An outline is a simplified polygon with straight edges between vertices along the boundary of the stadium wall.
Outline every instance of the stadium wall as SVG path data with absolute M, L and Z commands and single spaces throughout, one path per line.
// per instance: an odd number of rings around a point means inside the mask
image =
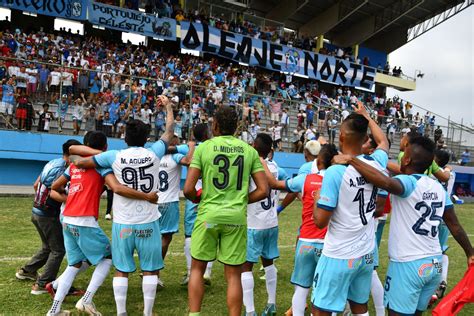
M 82 142 L 82 136 L 75 136 L 25 132 L 9 131 L 0 131 L 0 185 L 32 185 L 41 171 L 44 165 L 50 160 L 61 157 L 62 151 L 62 144 L 69 139 L 76 139 Z M 281 167 L 285 169 L 290 176 L 297 173 L 298 169 L 304 162 L 304 158 L 302 154 L 287 153 L 275 153 L 275 159 Z M 125 141 L 118 139 L 108 139 L 108 149 L 122 149 L 126 148 Z M 186 176 L 186 168 L 183 168 L 182 177 L 183 181 Z
M 33 184 L 45 164 L 50 160 L 61 157 L 62 151 L 62 144 L 69 139 L 76 139 L 82 142 L 82 136 L 59 135 L 51 134 L 13 131 L 0 131 L 0 185 L 13 185 L 28 186 Z M 290 177 L 296 175 L 300 166 L 305 162 L 303 154 L 276 152 L 275 159 L 279 166 L 285 169 Z M 456 192 L 456 188 L 460 186 L 466 191 L 474 192 L 474 167 L 453 166 L 456 173 L 456 183 L 454 192 Z M 125 142 L 120 139 L 109 139 L 108 144 L 108 149 L 122 149 L 126 148 Z M 183 185 L 187 169 L 183 168 L 181 179 L 181 185 Z

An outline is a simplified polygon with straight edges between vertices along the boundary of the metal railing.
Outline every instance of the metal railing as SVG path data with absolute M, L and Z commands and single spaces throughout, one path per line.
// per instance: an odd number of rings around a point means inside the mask
M 138 76 L 127 74 L 112 74 L 106 71 L 94 70 L 87 70 L 75 67 L 65 67 L 59 64 L 4 57 L 0 56 L 0 60 L 9 63 L 27 66 L 31 69 L 37 69 L 43 65 L 49 68 L 59 68 L 72 72 L 78 72 L 87 77 L 86 87 L 80 87 L 80 78 L 76 78 L 71 87 L 65 85 L 63 80 L 59 81 L 59 85 L 53 88 L 43 85 L 39 79 L 34 89 L 29 89 L 28 83 L 25 88 L 17 88 L 18 92 L 23 92 L 38 107 L 45 102 L 52 104 L 51 109 L 55 108 L 54 101 L 65 93 L 70 104 L 83 93 L 86 100 L 86 104 L 96 106 L 99 117 L 104 116 L 107 106 L 103 106 L 102 101 L 108 97 L 102 95 L 100 84 L 102 75 L 119 78 L 120 86 L 129 85 L 130 90 L 118 89 L 112 83 L 109 87 L 114 94 L 122 97 L 121 103 L 125 103 L 125 107 L 143 105 L 137 98 L 142 94 L 135 91 L 145 84 L 145 93 L 151 89 L 155 90 L 152 98 L 148 100 L 150 107 L 154 108 L 155 98 L 158 94 L 163 93 L 173 96 L 178 96 L 180 106 L 187 105 L 192 106 L 195 96 L 205 101 L 211 92 L 219 102 L 208 106 L 202 101 L 203 110 L 199 110 L 200 118 L 206 120 L 212 116 L 212 109 L 222 105 L 229 105 L 234 106 L 241 116 L 242 120 L 239 126 L 239 131 L 246 131 L 250 133 L 248 129 L 250 124 L 258 117 L 264 131 L 273 125 L 270 114 L 270 107 L 265 105 L 261 108 L 254 106 L 249 110 L 249 117 L 244 117 L 244 104 L 266 99 L 271 102 L 278 100 L 282 101 L 282 108 L 287 108 L 290 122 L 288 134 L 284 140 L 285 148 L 291 147 L 291 132 L 296 128 L 297 116 L 301 104 L 311 104 L 315 107 L 326 107 L 335 117 L 340 118 L 341 108 L 326 100 L 322 100 L 315 97 L 312 104 L 301 98 L 284 97 L 278 90 L 273 94 L 269 93 L 270 89 L 267 83 L 260 83 L 258 89 L 234 89 L 218 87 L 212 87 L 191 83 Z M 459 156 L 466 145 L 472 145 L 473 129 L 443 116 L 432 112 L 425 108 L 409 102 L 415 108 L 433 113 L 440 122 L 434 124 L 443 128 L 443 137 L 448 148 Z M 414 121 L 410 121 L 406 118 L 401 117 L 396 119 L 399 131 L 406 122 L 413 125 Z M 379 116 L 373 111 L 373 115 L 385 128 L 388 116 Z M 0 128 L 15 128 L 13 124 L 1 124 L 0 118 Z M 66 121 L 71 122 L 72 113 L 70 108 Z M 433 135 L 434 127 L 431 127 L 430 135 Z M 121 137 L 117 133 L 109 136 Z M 409 101 L 399 99 L 400 103 Z M 54 130 L 57 124 L 52 124 Z M 97 82 L 94 81 L 93 77 L 97 78 Z M 95 90 L 94 82 L 97 86 Z

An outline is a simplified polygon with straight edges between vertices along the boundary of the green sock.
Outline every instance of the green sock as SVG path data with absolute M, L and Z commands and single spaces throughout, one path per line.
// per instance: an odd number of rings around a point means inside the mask
M 189 316 L 200 316 L 200 312 L 191 312 L 190 311 Z

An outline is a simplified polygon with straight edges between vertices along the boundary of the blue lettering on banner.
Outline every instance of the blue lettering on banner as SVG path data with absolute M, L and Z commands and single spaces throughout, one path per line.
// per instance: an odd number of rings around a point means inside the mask
M 79 20 L 86 20 L 87 16 L 87 11 L 89 0 L 0 0 L 0 7 L 5 7 L 11 9 L 15 9 L 44 15 Z
M 220 30 L 216 28 L 202 24 L 182 21 L 180 24 L 181 28 L 181 48 L 215 54 L 239 62 L 243 62 L 253 66 L 257 66 L 276 71 L 305 76 L 318 80 L 323 80 L 335 84 L 373 89 L 376 71 L 374 67 L 369 67 L 335 57 L 324 55 L 266 41 Z
M 126 9 L 94 2 L 89 5 L 89 19 L 90 23 L 125 32 L 137 33 L 141 35 L 172 40 L 176 40 L 176 20 L 167 18 L 159 18 L 153 15 L 146 14 L 139 11 Z

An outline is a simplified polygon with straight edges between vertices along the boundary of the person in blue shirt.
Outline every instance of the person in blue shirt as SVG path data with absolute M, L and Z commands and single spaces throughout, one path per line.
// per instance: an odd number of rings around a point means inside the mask
M 34 184 L 35 194 L 35 198 L 33 206 L 31 219 L 42 241 L 42 247 L 31 259 L 31 260 L 17 271 L 16 278 L 22 280 L 28 279 L 35 281 L 30 294 L 37 295 L 47 293 L 46 284 L 55 280 L 65 253 L 63 238 L 62 227 L 60 220 L 60 211 L 61 203 L 55 201 L 50 197 L 51 187 L 54 181 L 62 175 L 70 163 L 69 156 L 69 147 L 73 145 L 80 145 L 79 141 L 71 139 L 62 145 L 63 157 L 52 160 L 46 164 Z M 43 268 L 43 272 L 40 276 L 37 271 Z
M 461 155 L 461 165 L 463 166 L 469 164 L 470 160 L 470 153 L 468 148 L 466 148 L 464 152 Z
M 311 104 L 308 104 L 306 110 L 306 127 L 308 128 L 313 122 L 314 116 L 314 112 L 313 108 Z
M 158 106 L 154 114 L 155 116 L 155 140 L 158 140 L 162 132 L 164 132 L 165 120 L 166 114 L 161 106 Z
M 69 101 L 66 94 L 63 94 L 61 98 L 62 99 L 57 100 L 56 102 L 58 106 L 57 110 L 58 128 L 58 132 L 62 134 L 62 129 L 64 121 L 65 121 L 68 110 L 69 105 Z

